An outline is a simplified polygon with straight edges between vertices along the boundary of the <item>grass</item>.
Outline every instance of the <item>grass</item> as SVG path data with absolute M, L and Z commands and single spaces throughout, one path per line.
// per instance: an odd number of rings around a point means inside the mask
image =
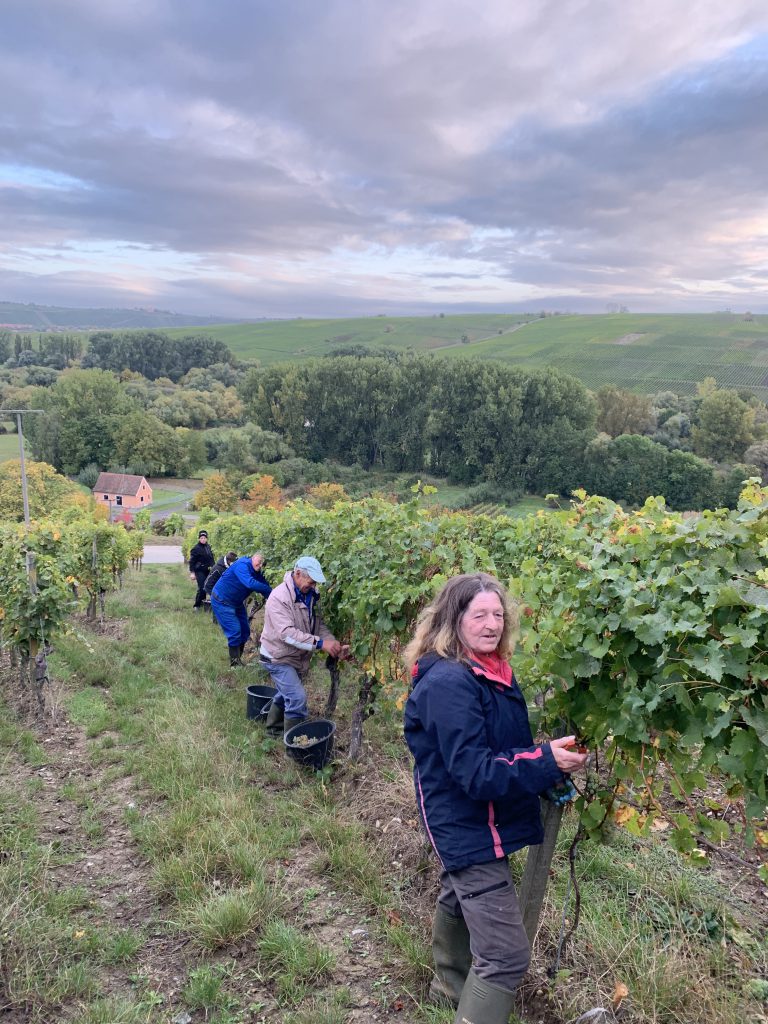
M 281 920 L 272 920 L 266 926 L 258 946 L 262 969 L 274 979 L 278 993 L 282 998 L 294 1002 L 299 1002 L 308 993 L 310 986 L 330 978 L 336 963 L 335 952 L 321 946 L 310 937 L 299 932 L 296 927 Z
M 147 942 L 142 932 L 97 921 L 88 891 L 80 885 L 57 886 L 54 872 L 63 854 L 44 843 L 34 793 L 0 788 L 0 850 L 0 907 L 13 908 L 2 927 L 11 1005 L 35 1007 L 40 1020 L 64 1017 L 87 1024 L 158 1024 L 183 1011 L 218 1024 L 260 1019 L 261 1008 L 279 1003 L 278 1019 L 289 1024 L 344 1024 L 361 996 L 361 976 L 346 973 L 346 936 L 362 921 L 373 939 L 362 990 L 373 1005 L 397 1009 L 404 1024 L 448 1024 L 453 1015 L 423 1003 L 431 972 L 428 929 L 434 868 L 421 863 L 420 842 L 407 823 L 415 814 L 407 785 L 401 803 L 397 789 L 406 772 L 398 715 L 386 703 L 365 727 L 380 756 L 350 772 L 317 778 L 298 771 L 245 715 L 244 684 L 254 678 L 253 669 L 236 676 L 226 672 L 224 642 L 211 622 L 189 615 L 186 584 L 172 568 L 148 566 L 109 601 L 111 614 L 125 621 L 120 635 L 89 634 L 90 654 L 76 633 L 59 639 L 50 669 L 67 687 L 70 712 L 90 734 L 90 757 L 111 756 L 110 773 L 132 777 L 135 796 L 123 810 L 126 824 L 151 868 L 149 881 L 162 917 L 151 925 L 186 942 L 192 958 L 172 1004 L 144 978 L 130 994 L 110 992 L 104 981 L 136 960 Z M 573 826 L 569 815 L 561 836 L 531 978 L 517 1009 L 524 1020 L 573 1020 L 592 1007 L 609 1005 L 617 980 L 629 987 L 625 1019 L 642 1024 L 692 1024 L 704 1019 L 729 1024 L 761 1018 L 761 984 L 768 974 L 764 941 L 750 908 L 723 889 L 712 874 L 688 866 L 661 844 L 646 845 L 617 830 L 605 846 L 581 845 L 577 864 L 582 893 L 582 920 L 553 980 L 544 973 L 552 962 L 568 883 L 567 850 Z M 80 811 L 83 828 L 97 839 L 103 798 L 96 788 L 70 783 L 64 794 Z M 19 741 L 6 713 L 0 732 L 0 752 L 22 761 L 35 745 Z M 319 705 L 328 686 L 322 674 L 309 680 L 313 701 Z M 344 688 L 338 719 L 348 721 L 354 687 Z M 412 848 L 389 848 L 397 836 L 412 837 Z M 381 827 L 390 820 L 401 822 L 385 835 Z
M 13 459 L 19 459 L 19 441 L 17 433 L 0 434 L 0 463 Z M 27 450 L 25 445 L 25 454 L 29 454 Z
M 150 508 L 154 511 L 165 506 L 179 503 L 188 500 L 193 492 L 185 490 L 176 490 L 168 488 L 153 488 L 152 501 Z
M 183 922 L 186 929 L 205 948 L 214 949 L 226 946 L 254 933 L 265 926 L 281 905 L 280 895 L 262 878 L 247 887 L 231 889 L 224 892 L 209 894 L 194 904 L 186 914 Z
M 410 318 L 381 317 L 343 320 L 298 320 L 216 326 L 199 329 L 220 338 L 240 357 L 260 360 L 261 365 L 324 355 L 336 347 L 354 345 L 375 349 L 380 347 L 436 353 L 451 358 L 461 357 L 495 359 L 530 370 L 554 365 L 582 380 L 590 389 L 609 384 L 652 393 L 666 389 L 692 394 L 696 383 L 712 375 L 722 387 L 748 388 L 764 399 L 768 396 L 768 316 L 756 316 L 749 322 L 741 314 L 721 313 L 706 315 L 607 314 L 558 316 L 532 320 L 527 315 L 476 315 Z M 466 345 L 460 342 L 463 335 L 470 339 Z

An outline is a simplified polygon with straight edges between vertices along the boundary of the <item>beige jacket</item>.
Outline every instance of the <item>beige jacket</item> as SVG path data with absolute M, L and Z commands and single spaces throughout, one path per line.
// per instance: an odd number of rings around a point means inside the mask
M 312 616 L 303 601 L 297 600 L 292 573 L 287 572 L 284 581 L 273 590 L 266 602 L 264 624 L 261 636 L 260 653 L 269 659 L 295 668 L 301 676 L 308 670 L 310 659 L 319 639 L 334 639 L 333 634 L 325 625 L 314 603 Z

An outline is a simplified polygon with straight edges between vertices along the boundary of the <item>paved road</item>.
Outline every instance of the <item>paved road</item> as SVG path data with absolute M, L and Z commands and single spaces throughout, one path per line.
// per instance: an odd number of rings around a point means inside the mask
M 144 564 L 179 564 L 183 563 L 183 558 L 181 546 L 161 545 L 145 545 L 143 560 Z

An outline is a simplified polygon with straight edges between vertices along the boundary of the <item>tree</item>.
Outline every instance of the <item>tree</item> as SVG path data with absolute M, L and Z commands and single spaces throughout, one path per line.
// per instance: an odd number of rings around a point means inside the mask
M 267 473 L 258 477 L 253 483 L 248 493 L 248 497 L 243 503 L 244 510 L 251 511 L 261 507 L 281 508 L 283 504 L 281 492 L 273 477 Z
M 348 496 L 343 486 L 337 483 L 323 482 L 312 486 L 308 488 L 306 496 L 307 501 L 316 507 L 324 509 L 332 508 L 336 502 L 348 500 Z
M 26 461 L 26 469 L 30 518 L 41 518 L 72 509 L 86 511 L 91 503 L 88 497 L 81 492 L 77 486 L 58 473 L 52 466 L 42 462 Z M 20 460 L 8 460 L 0 465 L 0 520 L 22 521 L 24 517 Z
M 648 438 L 637 435 L 624 435 L 610 440 L 606 434 L 601 434 L 588 446 L 583 475 L 583 484 L 590 491 L 633 506 L 641 506 L 649 495 L 663 495 L 671 508 L 683 510 L 701 509 L 711 504 L 715 489 L 713 467 L 689 452 L 671 451 Z
M 138 411 L 130 414 L 121 421 L 115 440 L 114 457 L 117 461 L 136 469 L 140 468 L 143 474 L 155 476 L 175 474 L 183 455 L 182 443 L 174 430 L 155 417 L 144 412 Z
M 734 390 L 715 390 L 710 392 L 703 398 L 698 411 L 698 422 L 692 429 L 693 448 L 696 453 L 719 461 L 733 461 L 742 459 L 746 448 L 752 443 L 755 411 L 740 399 Z
M 176 382 L 193 367 L 201 367 L 234 360 L 232 354 L 224 343 L 207 335 L 191 335 L 177 337 L 154 331 L 133 331 L 129 333 L 116 333 L 100 331 L 91 336 L 89 349 L 82 361 L 83 367 L 97 367 L 119 373 L 125 369 L 136 371 L 151 379 L 166 377 Z
M 172 513 L 166 518 L 165 525 L 164 536 L 175 536 L 183 534 L 186 528 L 186 524 L 183 517 L 180 513 Z
M 179 427 L 174 430 L 179 441 L 181 452 L 181 457 L 176 476 L 189 476 L 206 465 L 207 461 L 205 440 L 201 432 Z
M 757 468 L 764 481 L 768 479 L 768 441 L 761 441 L 751 445 L 744 451 L 744 462 Z
M 211 509 L 217 512 L 234 512 L 238 499 L 236 493 L 223 473 L 215 472 L 206 478 L 202 488 L 197 492 L 193 501 L 193 507 L 199 510 L 205 508 Z
M 624 434 L 647 434 L 654 428 L 655 420 L 650 397 L 610 386 L 599 388 L 595 395 L 598 410 L 596 424 L 598 431 L 602 431 L 614 437 Z
M 117 379 L 113 374 L 98 370 L 71 369 L 62 374 L 51 388 L 34 390 L 32 394 L 33 405 L 44 410 L 44 414 L 29 418 L 28 436 L 36 458 L 49 463 L 62 473 L 75 474 L 90 462 L 106 467 L 115 460 L 115 439 L 123 417 L 138 408 L 123 392 Z

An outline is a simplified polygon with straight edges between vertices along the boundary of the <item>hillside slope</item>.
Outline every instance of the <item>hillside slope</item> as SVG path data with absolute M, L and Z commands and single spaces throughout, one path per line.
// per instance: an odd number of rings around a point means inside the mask
M 238 357 L 258 360 L 263 364 L 320 356 L 342 347 L 359 346 L 373 350 L 386 347 L 401 351 L 414 350 L 454 357 L 495 359 L 528 369 L 557 366 L 595 389 L 607 383 L 649 393 L 670 388 L 681 393 L 693 393 L 696 383 L 711 375 L 722 387 L 749 388 L 763 398 L 768 397 L 768 316 L 757 316 L 749 321 L 739 314 L 704 315 L 575 315 L 534 319 L 520 315 L 476 315 L 412 318 L 381 317 L 345 320 L 293 320 L 209 327 L 207 332 L 225 342 Z

